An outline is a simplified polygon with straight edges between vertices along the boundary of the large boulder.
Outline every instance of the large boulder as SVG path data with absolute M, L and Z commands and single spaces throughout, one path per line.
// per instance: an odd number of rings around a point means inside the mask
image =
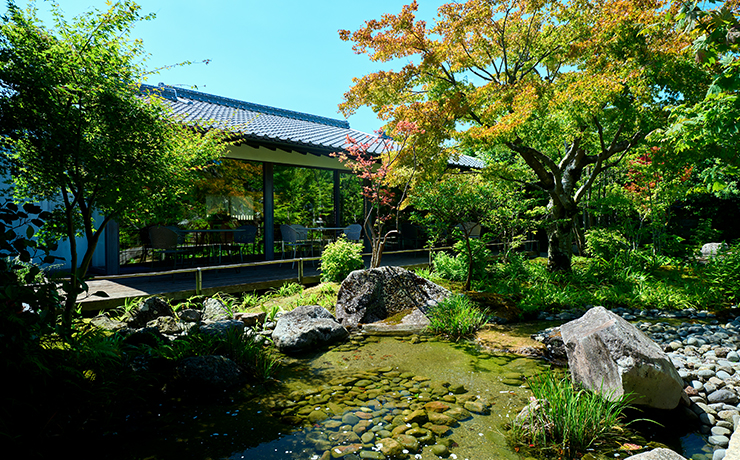
M 631 394 L 632 403 L 660 409 L 674 409 L 682 398 L 683 382 L 671 361 L 659 346 L 636 328 L 620 317 L 602 307 L 594 307 L 580 318 L 561 326 L 561 333 L 566 349 L 572 379 L 590 389 L 601 393 L 613 401 L 626 394 Z
M 652 450 L 628 457 L 628 458 L 624 460 L 685 460 L 687 459 L 674 451 L 666 448 L 657 448 Z
M 353 271 L 343 282 L 339 290 L 336 311 L 337 320 L 345 327 L 355 327 L 361 323 L 370 323 L 383 320 L 396 314 L 414 309 L 420 309 L 424 314 L 431 307 L 451 295 L 449 291 L 405 269 L 397 267 L 382 267 L 374 269 Z
M 346 338 L 349 334 L 347 330 L 337 322 L 330 312 L 318 305 L 300 306 L 293 310 L 282 315 L 278 321 L 272 336 L 275 346 L 283 352 L 298 352 L 335 342 Z

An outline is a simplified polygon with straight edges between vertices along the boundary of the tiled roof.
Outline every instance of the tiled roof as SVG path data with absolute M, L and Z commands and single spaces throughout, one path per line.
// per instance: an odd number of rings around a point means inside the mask
M 370 151 L 377 154 L 383 146 L 379 143 L 371 143 L 377 136 L 351 129 L 347 121 L 334 119 L 216 96 L 192 90 L 172 87 L 161 84 L 157 86 L 141 84 L 141 91 L 145 93 L 155 93 L 162 97 L 176 116 L 181 116 L 185 122 L 197 123 L 202 126 L 218 126 L 239 134 L 247 142 L 251 141 L 318 154 L 326 154 L 345 149 L 348 135 L 358 141 L 372 144 Z M 485 166 L 481 161 L 468 156 L 462 156 L 457 159 L 451 159 L 448 164 L 465 168 L 481 168 Z

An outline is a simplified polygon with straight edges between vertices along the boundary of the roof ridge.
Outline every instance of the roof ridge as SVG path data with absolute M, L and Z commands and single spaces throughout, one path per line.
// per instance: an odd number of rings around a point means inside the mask
M 341 120 L 300 112 L 247 102 L 201 92 L 194 90 L 181 88 L 177 88 L 161 83 L 157 86 L 142 83 L 140 88 L 158 92 L 161 97 L 176 101 L 178 97 L 196 100 L 197 101 L 211 103 L 277 116 L 305 121 L 342 128 L 350 129 L 349 121 Z

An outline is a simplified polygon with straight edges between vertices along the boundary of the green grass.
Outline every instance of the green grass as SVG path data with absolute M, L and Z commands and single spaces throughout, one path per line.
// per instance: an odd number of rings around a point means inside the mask
M 486 322 L 486 315 L 479 310 L 471 300 L 464 296 L 460 295 L 454 295 L 440 302 L 429 310 L 428 315 L 430 321 L 429 330 L 434 333 L 447 336 L 452 340 L 457 341 L 476 332 L 480 326 Z
M 624 397 L 611 401 L 596 393 L 576 387 L 566 378 L 558 378 L 549 372 L 529 379 L 528 384 L 533 394 L 532 401 L 539 402 L 539 408 L 528 412 L 528 416 L 520 417 L 510 426 L 509 441 L 517 447 L 527 446 L 543 453 L 570 458 L 577 458 L 592 446 L 615 439 L 623 430 L 623 413 L 629 406 L 629 400 Z

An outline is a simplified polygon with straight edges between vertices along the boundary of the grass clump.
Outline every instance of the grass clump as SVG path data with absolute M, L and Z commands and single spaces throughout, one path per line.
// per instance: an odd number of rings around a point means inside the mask
M 237 328 L 228 330 L 222 335 L 215 335 L 193 332 L 166 345 L 162 345 L 158 351 L 162 357 L 176 361 L 185 358 L 195 356 L 220 355 L 228 358 L 235 362 L 240 368 L 254 378 L 263 381 L 271 379 L 278 368 L 279 361 L 273 356 L 269 349 L 264 347 L 262 341 L 256 339 L 256 335 L 247 335 Z
M 530 405 L 519 415 L 510 427 L 509 436 L 510 441 L 516 448 L 525 447 L 534 448 L 547 456 L 554 455 L 575 458 L 579 457 L 589 448 L 615 440 L 623 430 L 623 413 L 629 406 L 628 397 L 624 396 L 612 401 L 599 394 L 576 386 L 566 378 L 559 378 L 548 372 L 528 379 L 528 384 L 533 394 Z
M 486 320 L 486 315 L 478 309 L 472 301 L 467 297 L 460 295 L 454 295 L 440 302 L 429 310 L 428 317 L 430 321 L 429 330 L 435 334 L 446 335 L 452 340 L 457 341 L 476 332 L 481 325 L 485 324 Z

